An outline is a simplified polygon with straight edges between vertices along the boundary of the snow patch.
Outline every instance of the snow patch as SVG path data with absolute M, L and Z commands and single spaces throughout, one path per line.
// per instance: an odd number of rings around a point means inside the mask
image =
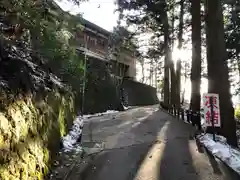
M 119 111 L 112 110 L 108 110 L 105 112 L 92 114 L 84 115 L 83 116 L 84 119 L 88 119 L 89 118 L 101 116 L 109 114 L 118 113 Z
M 67 135 L 62 138 L 63 146 L 65 152 L 66 152 L 70 151 L 74 149 L 78 149 L 75 145 L 77 142 L 82 133 L 83 125 L 83 117 L 79 116 L 78 116 L 73 123 L 73 125 L 70 131 Z
M 213 135 L 211 134 L 207 134 L 203 135 L 199 135 L 198 138 L 203 145 L 215 156 L 222 160 L 224 162 L 235 171 L 239 174 L 240 174 L 240 151 L 236 149 L 233 148 L 226 143 L 226 138 L 222 136 L 216 135 L 216 141 L 217 142 L 213 141 Z
M 237 129 L 236 133 L 238 140 L 238 144 L 240 148 L 240 129 Z
M 133 107 L 131 106 L 125 106 L 123 105 L 124 110 L 128 110 L 129 109 Z

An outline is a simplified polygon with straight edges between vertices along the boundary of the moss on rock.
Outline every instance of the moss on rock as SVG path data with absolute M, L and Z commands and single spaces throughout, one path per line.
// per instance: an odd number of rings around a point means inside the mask
M 22 48 L 25 43 L 21 40 L 15 44 L 9 43 L 9 41 L 1 38 L 0 49 L 0 111 L 0 180 L 28 180 L 43 179 L 48 170 L 51 160 L 54 155 L 59 150 L 61 137 L 68 131 L 68 125 L 72 125 L 75 110 L 74 109 L 75 98 L 71 90 L 66 85 L 62 83 L 60 79 L 48 71 L 50 69 L 44 67 L 42 59 L 32 53 L 29 48 Z
M 17 180 L 43 179 L 47 173 L 50 165 L 51 159 L 59 148 L 60 146 L 60 140 L 67 132 L 74 119 L 75 114 L 74 105 L 74 97 L 72 93 L 68 92 L 61 93 L 56 89 L 44 95 L 40 93 L 33 96 L 22 96 L 11 103 L 4 103 L 8 105 L 0 113 L 0 163 L 1 161 L 0 170 L 0 179 L 5 180 Z

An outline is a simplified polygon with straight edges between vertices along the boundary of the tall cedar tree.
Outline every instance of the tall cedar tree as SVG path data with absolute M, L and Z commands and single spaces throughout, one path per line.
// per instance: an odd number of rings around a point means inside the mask
M 176 106 L 176 74 L 173 59 L 170 63 L 170 70 L 171 75 L 170 77 L 171 83 L 170 87 L 171 87 L 170 93 L 171 92 L 170 102 L 171 106 Z M 174 39 L 174 27 L 175 19 L 174 15 L 175 9 L 175 1 L 173 5 L 174 8 L 172 8 L 172 15 L 171 20 L 172 18 L 171 22 L 172 20 L 171 24 L 172 22 L 171 26 L 173 27 L 171 27 L 172 33 L 171 45 L 172 49 L 171 49 L 173 53 Z M 174 107 L 174 112 L 173 112 L 175 115 L 175 109 Z
M 164 48 L 165 52 L 164 67 L 164 104 L 168 106 L 169 106 L 170 101 L 169 94 L 170 96 L 169 85 L 169 73 L 170 73 L 169 69 L 171 61 L 171 57 L 170 40 L 170 36 L 168 18 L 167 12 L 165 9 L 162 13 L 163 17 L 163 22 L 164 40 Z M 166 1 L 163 2 L 165 8 L 166 10 L 167 6 Z
M 179 58 L 177 62 L 176 73 L 176 107 L 178 111 L 180 107 L 180 98 L 181 82 L 181 59 Z M 181 0 L 180 3 L 180 15 L 179 24 L 178 41 L 178 49 L 180 50 L 182 49 L 183 39 L 183 23 L 184 7 L 184 0 Z
M 191 78 L 192 87 L 191 100 L 191 108 L 193 112 L 199 112 L 200 110 L 201 97 L 200 93 L 201 73 L 201 15 L 200 11 L 201 5 L 201 0 L 191 0 L 191 4 L 192 24 L 192 59 Z M 198 117 L 194 117 L 196 121 L 200 121 L 200 116 L 196 116 Z
M 232 106 L 231 96 L 227 62 L 227 57 L 224 36 L 223 15 L 221 1 L 217 0 L 205 0 L 206 22 L 206 29 L 207 51 L 208 75 L 208 79 L 209 83 L 208 92 L 211 93 L 215 93 L 219 94 L 220 106 L 220 114 L 222 125 L 220 132 L 227 138 L 227 141 L 230 145 L 237 146 L 236 129 L 236 123 L 234 119 L 234 110 Z

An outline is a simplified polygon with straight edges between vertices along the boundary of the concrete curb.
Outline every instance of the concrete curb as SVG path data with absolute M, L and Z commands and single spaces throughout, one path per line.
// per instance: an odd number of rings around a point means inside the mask
M 209 155 L 213 157 L 216 161 L 221 170 L 225 172 L 229 178 L 229 179 L 234 180 L 238 180 L 240 179 L 240 175 L 234 170 L 223 161 L 219 158 L 211 153 L 204 144 L 201 143 L 197 137 L 196 139 L 196 143 L 201 145 L 201 149 L 202 149 L 204 154 L 207 156 L 209 156 Z

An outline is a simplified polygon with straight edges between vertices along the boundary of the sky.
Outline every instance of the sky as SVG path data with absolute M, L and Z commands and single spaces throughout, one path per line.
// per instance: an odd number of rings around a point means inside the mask
M 113 13 L 116 8 L 114 4 L 114 0 L 89 0 L 80 4 L 80 6 L 76 6 L 69 2 L 65 0 L 56 0 L 57 3 L 63 10 L 68 11 L 73 14 L 76 14 L 81 13 L 83 17 L 84 18 L 97 25 L 109 31 L 112 31 L 114 26 L 116 26 L 118 17 L 117 13 Z

